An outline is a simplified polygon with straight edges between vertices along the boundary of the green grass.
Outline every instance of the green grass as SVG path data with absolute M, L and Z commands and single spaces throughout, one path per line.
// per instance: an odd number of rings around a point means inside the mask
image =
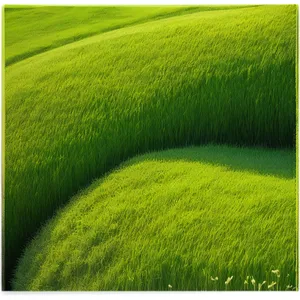
M 53 6 L 28 6 L 24 7 L 5 5 L 5 49 L 6 65 L 9 65 L 42 52 L 100 33 L 157 19 L 201 11 L 238 8 L 242 6 L 145 6 L 136 7 L 132 6 L 118 7 L 109 6 L 103 7 L 89 7 L 79 6 L 75 7 Z
M 206 11 L 149 22 L 104 33 L 30 57 L 5 68 L 5 255 L 5 273 L 8 280 L 24 247 L 41 225 L 82 188 L 129 157 L 149 151 L 188 145 L 206 143 L 293 148 L 295 144 L 295 84 L 296 6 L 261 6 L 257 7 L 224 10 Z M 56 48 L 58 42 L 52 39 L 55 31 L 50 25 L 48 42 Z M 23 54 L 26 47 L 19 53 L 8 54 L 7 58 Z M 36 45 L 47 45 L 37 37 Z M 20 14 L 18 10 L 7 13 L 7 19 L 9 14 Z M 22 14 L 33 14 L 29 8 Z M 75 37 L 79 29 L 75 26 Z M 65 37 L 71 37 L 66 33 L 61 33 Z M 22 27 L 23 21 L 17 26 Z
M 295 151 L 284 150 L 247 149 L 226 147 L 205 146 L 171 150 L 144 155 L 131 160 L 78 195 L 47 224 L 26 250 L 17 270 L 13 287 L 17 290 L 168 290 L 169 283 L 173 290 L 258 290 L 258 284 L 266 281 L 261 290 L 267 290 L 273 280 L 277 284 L 269 290 L 286 290 L 287 285 L 296 286 L 296 208 Z M 256 281 L 255 288 L 248 279 L 249 286 L 243 284 L 247 276 L 253 276 Z M 226 288 L 225 281 L 230 275 L 234 277 Z M 280 278 L 271 272 L 277 268 L 280 272 Z M 211 276 L 220 278 L 217 282 L 211 280 Z

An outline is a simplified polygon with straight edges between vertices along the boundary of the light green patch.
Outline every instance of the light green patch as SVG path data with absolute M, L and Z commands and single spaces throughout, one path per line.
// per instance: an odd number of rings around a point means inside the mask
M 204 11 L 234 9 L 244 6 L 141 6 L 137 7 L 131 6 L 115 7 L 111 6 L 93 7 L 86 7 L 82 6 L 72 7 L 57 6 L 59 7 L 35 6 L 15 6 L 5 5 L 5 37 L 6 65 L 9 65 L 42 52 L 91 36 L 104 32 L 118 29 L 124 27 L 146 22 L 157 19 L 166 18 L 178 15 L 189 14 L 195 12 Z
M 295 153 L 291 151 L 277 151 L 208 146 L 166 151 L 150 154 L 133 159 L 106 177 L 97 181 L 89 188 L 76 197 L 49 222 L 26 250 L 17 270 L 13 287 L 17 290 L 168 290 L 169 283 L 173 290 L 252 290 L 256 287 L 249 282 L 248 286 L 243 284 L 247 276 L 253 276 L 257 283 L 268 282 L 260 288 L 266 291 L 273 280 L 278 284 L 273 289 L 285 290 L 287 285 L 295 285 L 296 261 L 296 230 Z M 233 275 L 232 281 L 227 287 L 224 280 Z M 280 279 L 270 271 L 280 270 Z M 211 280 L 211 276 L 218 277 L 218 281 Z
M 108 32 L 84 39 L 23 60 L 5 68 L 5 227 L 6 275 L 11 273 L 22 250 L 40 226 L 81 189 L 128 158 L 146 152 L 189 145 L 200 145 L 208 143 L 294 148 L 296 121 L 295 90 L 296 6 L 260 6 L 249 8 L 209 11 L 171 17 Z M 49 40 L 53 41 L 53 34 L 58 28 L 49 26 Z M 11 47 L 19 49 L 14 43 L 18 40 L 17 35 L 12 40 Z M 23 36 L 33 25 L 28 21 Z M 35 10 L 28 10 L 21 13 L 30 16 Z M 45 29 L 46 21 L 41 23 L 41 30 Z M 7 13 L 18 16 L 21 11 Z M 62 32 L 70 27 L 61 25 Z M 74 27 L 75 35 L 81 25 Z

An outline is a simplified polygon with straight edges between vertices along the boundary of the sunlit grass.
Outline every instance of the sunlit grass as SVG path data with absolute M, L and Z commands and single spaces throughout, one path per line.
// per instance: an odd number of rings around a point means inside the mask
M 117 7 L 109 6 L 104 7 L 82 6 L 78 7 L 67 6 L 69 7 L 59 6 L 54 7 L 40 6 L 27 6 L 20 9 L 19 6 L 5 5 L 5 61 L 7 66 L 29 57 L 90 36 L 124 27 L 147 22 L 152 20 L 193 13 L 201 11 L 222 10 L 238 8 L 244 6 L 142 6 L 138 7 L 130 6 Z
M 189 148 L 149 154 L 130 161 L 104 178 L 94 182 L 92 186 L 77 196 L 49 222 L 26 250 L 17 270 L 14 288 L 18 290 L 221 290 L 294 290 L 296 285 L 296 201 L 294 159 L 294 151 L 274 151 L 210 146 Z M 281 158 L 283 173 L 279 168 L 271 170 L 271 165 Z M 243 158 L 244 163 L 237 163 L 236 157 Z M 210 162 L 210 157 L 215 157 L 215 163 Z
M 188 145 L 198 145 L 208 143 L 293 148 L 295 143 L 295 80 L 296 6 L 264 6 L 260 7 L 200 12 L 156 21 L 108 32 L 43 53 L 6 67 L 5 74 L 5 252 L 6 279 L 10 275 L 21 252 L 42 224 L 82 188 L 129 157 L 149 151 Z M 276 160 L 275 166 L 285 160 L 285 152 L 280 152 L 283 157 Z M 50 25 L 48 43 L 55 32 Z M 13 53 L 11 57 L 24 53 L 20 46 L 20 52 Z M 225 274 L 224 281 L 233 274 Z M 165 282 L 163 286 L 167 287 L 170 282 Z M 19 50 L 15 43 L 13 49 Z M 261 277 L 259 283 L 267 278 Z

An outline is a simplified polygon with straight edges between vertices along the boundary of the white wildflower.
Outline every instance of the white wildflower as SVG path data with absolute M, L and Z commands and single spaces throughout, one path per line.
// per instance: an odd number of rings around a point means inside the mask
M 268 289 L 269 289 L 275 286 L 276 284 L 276 282 L 272 281 L 272 282 L 269 286 L 268 284 Z
M 228 285 L 231 281 L 233 277 L 232 275 L 230 278 L 229 276 L 225 282 L 225 285 Z
M 262 287 L 266 282 L 267 281 L 262 281 L 264 282 L 258 284 L 258 289 L 260 292 Z
M 277 268 L 276 270 L 272 270 L 273 275 L 274 273 L 279 279 L 280 275 L 280 272 Z

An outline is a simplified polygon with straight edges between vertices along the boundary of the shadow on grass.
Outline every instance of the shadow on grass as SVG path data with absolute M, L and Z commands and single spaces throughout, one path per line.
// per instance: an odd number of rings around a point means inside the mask
M 235 171 L 247 171 L 251 173 L 256 173 L 264 175 L 276 176 L 280 178 L 291 179 L 296 177 L 296 154 L 295 150 L 287 149 L 276 150 L 271 149 L 255 148 L 254 149 L 237 147 L 222 146 L 206 145 L 208 146 L 183 148 L 177 149 L 172 149 L 164 151 L 151 153 L 139 156 L 130 160 L 121 166 L 132 165 L 140 161 L 151 160 L 161 160 L 165 161 L 172 160 L 180 160 L 212 164 L 214 165 L 225 166 Z
M 119 169 L 123 169 L 141 162 L 150 161 L 182 161 L 204 163 L 221 166 L 225 166 L 235 171 L 243 171 L 265 175 L 269 175 L 287 179 L 295 178 L 296 160 L 296 154 L 294 150 L 286 149 L 277 150 L 258 148 L 247 148 L 211 145 L 196 147 L 178 148 L 157 152 L 153 152 L 133 158 L 120 165 Z M 48 222 L 41 230 L 38 239 L 33 241 L 34 245 L 27 249 L 27 256 L 24 257 L 26 263 L 23 263 L 19 273 L 24 276 L 18 276 L 13 287 L 17 290 L 23 290 L 29 287 L 32 279 L 40 275 L 40 265 L 39 256 L 41 252 L 47 253 L 51 247 L 51 241 L 55 237 L 54 233 L 59 225 L 60 220 L 64 218 L 64 214 L 74 206 L 76 207 L 78 201 L 83 195 L 87 195 L 95 189 L 99 187 L 105 179 L 105 176 L 92 183 L 88 188 L 83 190 L 75 196 L 70 204 L 61 210 L 57 212 L 56 217 Z M 152 290 L 161 290 L 162 285 L 166 287 L 172 276 L 172 269 L 171 264 L 166 263 L 162 265 L 162 269 L 168 281 L 162 283 L 154 280 L 155 288 Z M 109 256 L 105 258 L 104 262 L 97 266 L 96 272 L 104 272 L 109 268 L 114 254 L 111 251 Z M 49 290 L 61 290 L 60 276 L 54 276 L 49 279 L 48 284 Z M 179 269 L 187 270 L 185 278 L 188 278 L 193 272 L 190 266 L 183 265 L 179 259 L 177 267 Z M 87 265 L 84 264 L 79 267 L 79 274 L 87 272 Z M 250 266 L 249 264 L 248 268 L 256 271 L 261 269 L 254 265 Z M 58 265 L 56 272 L 59 273 L 63 271 L 63 265 Z M 87 205 L 85 211 L 92 209 L 93 202 L 90 207 Z M 31 265 L 29 270 L 24 269 L 27 265 Z M 204 269 L 206 266 L 199 266 L 199 270 Z M 291 274 L 291 280 L 294 281 L 294 274 Z M 194 290 L 190 286 L 186 290 Z M 217 269 L 217 267 L 211 267 L 211 269 Z M 112 170 L 110 174 L 117 170 Z M 282 272 L 283 267 L 279 268 Z M 286 273 L 290 272 L 286 269 Z M 238 274 L 237 270 L 234 274 Z M 143 280 L 147 281 L 147 277 Z M 260 271 L 261 275 L 264 272 Z M 224 288 L 219 289 L 224 291 Z

